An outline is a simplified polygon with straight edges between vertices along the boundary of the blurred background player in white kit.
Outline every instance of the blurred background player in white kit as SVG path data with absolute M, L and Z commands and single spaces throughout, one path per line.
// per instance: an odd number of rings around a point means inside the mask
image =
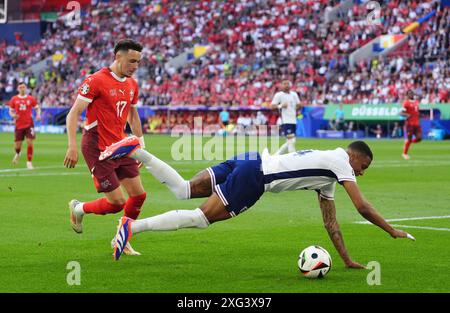
M 273 109 L 278 109 L 281 113 L 281 125 L 282 131 L 285 137 L 286 137 L 286 141 L 279 149 L 274 155 L 278 155 L 283 154 L 287 152 L 292 152 L 296 151 L 295 144 L 296 138 L 297 111 L 300 107 L 300 100 L 297 93 L 295 91 L 291 91 L 291 82 L 287 80 L 283 80 L 281 84 L 282 90 L 276 93 L 271 103 Z

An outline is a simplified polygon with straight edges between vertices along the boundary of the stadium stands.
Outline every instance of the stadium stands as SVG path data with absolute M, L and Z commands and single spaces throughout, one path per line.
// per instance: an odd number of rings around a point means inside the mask
M 61 18 L 48 29 L 40 43 L 31 44 L 18 40 L 15 45 L 0 44 L 0 99 L 8 99 L 15 90 L 15 85 L 20 79 L 29 82 L 43 107 L 69 106 L 73 103 L 76 89 L 84 77 L 112 61 L 111 47 L 119 38 L 132 37 L 145 44 L 143 65 L 139 73 L 141 91 L 140 104 L 146 106 L 171 104 L 176 105 L 216 105 L 265 106 L 271 99 L 281 79 L 291 79 L 304 105 L 318 105 L 330 103 L 384 103 L 399 102 L 407 88 L 415 88 L 425 102 L 448 102 L 450 82 L 449 53 L 449 8 L 438 8 L 439 4 L 432 1 L 378 1 L 389 9 L 381 10 L 381 24 L 369 26 L 363 21 L 368 12 L 363 5 L 355 5 L 343 19 L 327 24 L 323 24 L 323 13 L 327 8 L 336 5 L 340 1 L 295 1 L 275 0 L 241 1 L 234 0 L 193 2 L 163 1 L 159 4 L 128 4 L 117 0 L 87 8 L 81 27 L 69 28 Z M 416 31 L 409 39 L 408 45 L 391 57 L 360 64 L 354 73 L 348 69 L 347 55 L 380 34 L 399 33 L 403 27 L 434 9 L 439 9 L 436 17 Z M 167 61 L 196 44 L 210 44 L 214 47 L 209 54 L 178 71 L 163 66 Z M 28 67 L 54 54 L 61 53 L 66 57 L 61 61 L 55 61 L 38 77 L 34 77 Z

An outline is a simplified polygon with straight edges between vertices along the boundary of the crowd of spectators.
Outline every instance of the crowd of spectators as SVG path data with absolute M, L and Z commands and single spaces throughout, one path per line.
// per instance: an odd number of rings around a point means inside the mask
M 449 102 L 450 72 L 449 57 L 450 9 L 439 7 L 439 1 L 396 0 L 379 2 L 382 8 L 379 24 L 368 25 L 366 17 L 370 11 L 363 5 L 356 5 L 337 21 L 325 24 L 324 12 L 337 5 L 340 1 L 285 0 L 173 1 L 163 0 L 148 5 L 145 0 L 134 3 L 112 0 L 108 3 L 100 2 L 86 11 L 79 26 L 67 26 L 63 18 L 49 25 L 41 41 L 33 44 L 18 40 L 15 45 L 0 44 L 0 99 L 6 99 L 14 93 L 18 80 L 27 82 L 43 107 L 72 106 L 79 84 L 90 74 L 113 61 L 112 48 L 118 39 L 130 37 L 144 44 L 142 64 L 137 76 L 140 87 L 139 105 L 147 106 L 162 105 L 214 105 L 267 106 L 283 78 L 293 81 L 293 89 L 298 92 L 303 105 L 320 105 L 330 103 L 389 103 L 401 101 L 407 89 L 414 88 L 425 103 Z M 381 34 L 399 34 L 403 28 L 433 10 L 437 10 L 437 15 L 413 33 L 405 46 L 392 56 L 358 64 L 355 70 L 350 70 L 348 62 L 349 54 Z M 213 48 L 207 55 L 177 70 L 164 66 L 168 61 L 196 45 L 209 45 Z M 36 78 L 29 67 L 47 58 L 51 59 L 46 70 Z

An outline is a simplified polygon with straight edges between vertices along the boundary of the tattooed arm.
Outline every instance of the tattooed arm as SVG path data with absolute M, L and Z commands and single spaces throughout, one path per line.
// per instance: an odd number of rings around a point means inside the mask
M 344 181 L 343 185 L 353 203 L 360 214 L 367 220 L 373 224 L 376 225 L 388 233 L 394 238 L 407 238 L 415 240 L 411 235 L 404 231 L 395 229 L 383 218 L 363 196 L 358 187 L 356 183 L 351 181 Z
M 319 201 L 325 227 L 337 251 L 347 267 L 352 268 L 366 268 L 362 265 L 352 261 L 346 249 L 341 231 L 338 223 L 336 219 L 336 213 L 335 204 L 333 200 L 329 200 L 322 198 L 319 194 Z

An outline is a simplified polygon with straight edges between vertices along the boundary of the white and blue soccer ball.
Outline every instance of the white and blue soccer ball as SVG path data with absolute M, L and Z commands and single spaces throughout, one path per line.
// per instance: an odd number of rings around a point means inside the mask
M 298 266 L 300 271 L 305 277 L 310 278 L 322 278 L 330 271 L 332 264 L 332 260 L 330 254 L 323 248 L 317 245 L 313 245 L 306 248 L 300 253 L 298 261 Z

